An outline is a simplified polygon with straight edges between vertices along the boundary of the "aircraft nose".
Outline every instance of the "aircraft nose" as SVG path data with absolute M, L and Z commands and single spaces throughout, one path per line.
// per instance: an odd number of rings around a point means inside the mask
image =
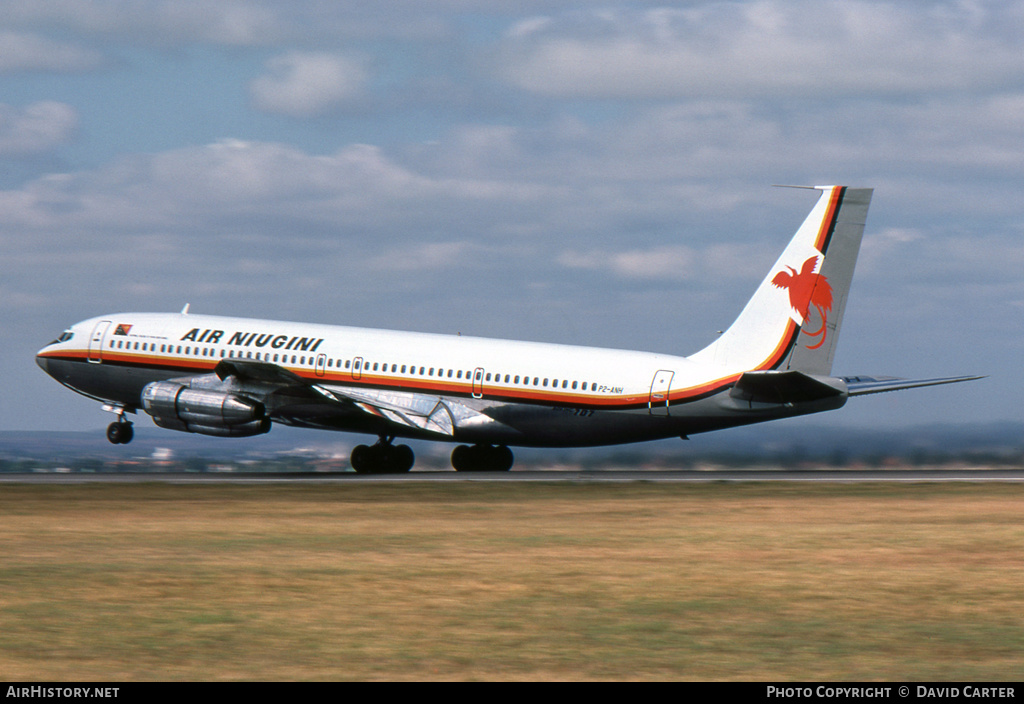
M 43 349 L 37 354 L 35 358 L 37 365 L 45 372 L 49 374 L 49 363 L 47 358 L 42 355 Z

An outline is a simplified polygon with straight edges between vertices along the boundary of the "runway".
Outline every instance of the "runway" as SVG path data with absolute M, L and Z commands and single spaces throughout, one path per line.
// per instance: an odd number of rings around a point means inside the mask
M 177 473 L 142 472 L 134 473 L 0 473 L 0 484 L 43 484 L 66 485 L 101 483 L 232 484 L 318 484 L 423 482 L 558 483 L 653 483 L 776 482 L 847 483 L 1024 482 L 1024 467 L 999 469 L 983 468 L 949 469 L 843 469 L 778 470 L 762 469 L 740 470 L 526 470 L 503 473 L 438 471 L 416 471 L 405 474 L 383 475 L 363 475 L 350 472 L 324 473 L 245 473 L 241 472 Z

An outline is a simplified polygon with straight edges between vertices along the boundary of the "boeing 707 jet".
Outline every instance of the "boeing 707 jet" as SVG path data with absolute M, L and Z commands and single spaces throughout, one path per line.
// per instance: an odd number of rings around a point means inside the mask
M 101 403 L 118 417 L 107 429 L 107 438 L 116 445 L 131 442 L 134 428 L 126 415 L 144 411 L 161 428 L 216 436 L 241 437 L 266 433 L 276 424 L 376 435 L 377 443 L 354 447 L 349 461 L 358 473 L 408 472 L 414 464 L 413 451 L 396 437 L 457 442 L 450 461 L 459 471 L 507 471 L 513 466 L 512 446 L 553 447 L 601 446 L 674 437 L 840 408 L 850 396 L 976 379 L 968 376 L 911 380 L 888 377 L 832 376 L 832 363 L 873 190 L 821 185 L 817 203 L 733 324 L 710 345 L 688 357 L 646 352 L 190 314 L 187 307 L 179 313 L 120 313 L 92 318 L 73 325 L 36 355 L 39 366 L 60 383 Z

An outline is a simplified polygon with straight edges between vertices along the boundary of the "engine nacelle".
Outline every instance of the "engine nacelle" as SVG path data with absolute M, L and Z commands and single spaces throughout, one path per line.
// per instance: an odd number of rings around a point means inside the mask
M 270 431 L 271 422 L 262 403 L 223 392 L 191 388 L 175 382 L 152 382 L 142 389 L 142 408 L 152 416 L 156 425 L 173 430 L 225 437 L 241 437 L 261 434 Z

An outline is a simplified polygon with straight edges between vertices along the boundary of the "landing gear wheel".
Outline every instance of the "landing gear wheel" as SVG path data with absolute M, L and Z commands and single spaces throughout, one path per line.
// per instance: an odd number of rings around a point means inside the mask
M 451 464 L 456 471 L 490 471 L 501 472 L 510 471 L 514 462 L 513 452 L 505 445 L 498 446 L 478 445 L 471 446 L 459 445 L 453 451 L 451 457 Z
M 393 448 L 392 467 L 392 472 L 397 473 L 402 473 L 409 472 L 413 467 L 415 460 L 415 456 L 411 448 L 406 445 L 398 445 Z
M 357 445 L 350 454 L 350 463 L 353 469 L 358 473 L 370 473 L 371 469 L 371 448 L 365 445 Z
M 110 424 L 107 429 L 106 434 L 109 441 L 114 444 L 128 444 L 133 439 L 134 433 L 132 424 L 125 421 L 119 421 Z
M 350 462 L 353 468 L 358 473 L 373 474 L 388 474 L 409 472 L 415 463 L 415 456 L 411 448 L 406 445 L 393 446 L 389 442 L 382 440 L 372 446 L 360 445 L 354 447 L 350 455 Z

